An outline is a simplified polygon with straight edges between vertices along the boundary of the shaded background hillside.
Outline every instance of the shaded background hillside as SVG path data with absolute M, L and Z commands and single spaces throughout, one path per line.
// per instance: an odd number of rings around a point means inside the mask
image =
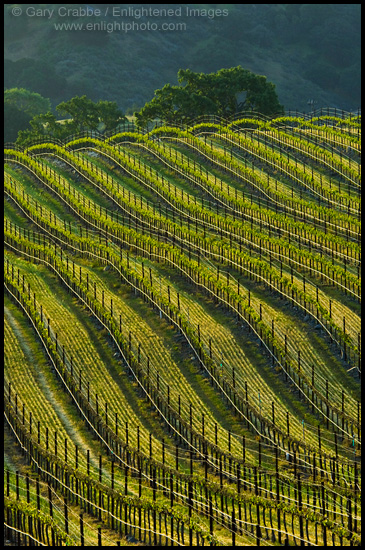
M 250 4 L 246 5 L 190 4 L 148 4 L 112 5 L 136 10 L 142 7 L 162 9 L 181 7 L 181 16 L 118 17 L 111 15 L 96 17 L 60 16 L 57 12 L 61 5 L 39 4 L 34 6 L 55 10 L 51 18 L 46 15 L 26 16 L 27 4 L 5 4 L 5 88 L 23 87 L 49 98 L 53 106 L 76 95 L 85 94 L 95 101 L 100 99 L 116 101 L 119 107 L 128 113 L 140 108 L 153 97 L 154 90 L 168 83 L 177 84 L 177 71 L 181 68 L 189 68 L 194 71 L 209 72 L 238 65 L 262 75 L 275 84 L 280 103 L 287 109 L 309 110 L 308 100 L 313 99 L 317 107 L 328 106 L 351 110 L 360 108 L 360 4 Z M 100 31 L 55 30 L 54 25 L 58 23 L 101 23 L 127 23 L 185 23 L 186 30 L 160 31 Z M 228 15 L 187 15 L 185 8 L 219 10 L 228 9 Z M 23 14 L 15 18 L 11 11 L 16 5 L 22 8 Z M 91 8 L 105 10 L 104 4 L 89 4 Z M 75 8 L 75 4 L 63 6 Z

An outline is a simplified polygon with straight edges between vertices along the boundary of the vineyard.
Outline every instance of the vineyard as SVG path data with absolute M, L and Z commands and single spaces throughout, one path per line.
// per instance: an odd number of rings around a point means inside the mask
M 204 116 L 190 126 L 159 124 L 143 131 L 130 123 L 119 133 L 71 135 L 64 143 L 50 139 L 21 148 L 13 144 L 5 144 L 4 288 L 5 424 L 4 518 L 6 539 L 18 545 L 69 546 L 298 546 L 357 546 L 361 544 L 361 419 L 360 388 L 361 366 L 360 307 L 361 143 L 360 114 L 325 112 L 310 116 L 288 116 L 272 119 L 245 113 L 231 121 Z

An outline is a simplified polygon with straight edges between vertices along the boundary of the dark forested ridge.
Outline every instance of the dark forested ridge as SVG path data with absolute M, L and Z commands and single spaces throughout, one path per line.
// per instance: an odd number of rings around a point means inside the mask
M 36 5 L 41 11 L 35 13 L 28 4 L 5 4 L 5 88 L 23 87 L 51 99 L 52 106 L 75 95 L 85 94 L 95 101 L 100 99 L 116 101 L 123 110 L 131 112 L 140 108 L 153 97 L 154 90 L 168 83 L 177 84 L 177 70 L 189 68 L 193 71 L 210 72 L 239 65 L 257 74 L 264 75 L 275 84 L 280 103 L 287 109 L 308 110 L 308 100 L 313 99 L 317 108 L 326 105 L 351 110 L 360 107 L 360 4 L 354 4 L 186 4 L 180 5 L 154 4 L 155 15 L 137 10 L 152 8 L 149 4 L 111 5 L 108 13 L 104 4 L 77 5 L 92 10 L 101 10 L 100 16 L 86 16 L 79 12 L 73 12 L 69 15 L 59 11 L 61 5 Z M 67 24 L 98 23 L 99 29 L 91 31 L 56 29 L 55 24 Z M 135 25 L 131 30 L 118 30 L 118 24 Z M 159 30 L 163 23 L 171 24 L 171 30 Z M 21 6 L 22 14 L 15 16 L 12 9 Z M 129 15 L 120 16 L 121 9 L 129 9 Z M 64 9 L 76 9 L 74 4 L 65 4 Z M 156 25 L 158 30 L 148 30 L 148 25 Z M 167 9 L 176 10 L 169 15 Z

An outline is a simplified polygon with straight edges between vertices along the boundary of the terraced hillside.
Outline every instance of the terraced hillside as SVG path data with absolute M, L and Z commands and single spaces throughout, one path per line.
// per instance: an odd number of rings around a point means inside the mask
M 8 143 L 5 147 L 4 287 L 5 291 L 5 536 L 21 546 L 36 542 L 45 545 L 171 545 L 264 546 L 287 545 L 352 546 L 361 544 L 361 415 L 360 392 L 361 356 L 360 323 L 361 149 L 360 118 L 345 114 L 340 118 L 329 114 L 308 119 L 289 116 L 271 120 L 243 115 L 233 121 L 205 118 L 188 127 L 158 126 L 146 133 L 130 125 L 118 134 L 72 136 L 66 143 L 38 142 L 24 150 Z

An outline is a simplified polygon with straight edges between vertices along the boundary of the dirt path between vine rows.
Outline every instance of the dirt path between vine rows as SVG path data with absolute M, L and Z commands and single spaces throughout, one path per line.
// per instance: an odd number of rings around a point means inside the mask
M 42 370 L 36 368 L 36 373 L 37 381 L 44 396 L 49 404 L 53 409 L 65 428 L 69 438 L 76 445 L 78 445 L 80 451 L 86 456 L 86 451 L 90 447 L 85 438 L 80 435 L 79 430 L 75 425 L 74 420 L 70 418 L 70 414 L 67 412 L 57 396 L 54 389 L 50 387 Z M 4 304 L 4 314 L 16 336 L 23 351 L 28 361 L 33 365 L 35 361 L 34 354 L 27 341 L 18 322 L 13 316 L 10 310 Z M 97 469 L 100 461 L 97 457 L 90 448 L 90 463 Z

